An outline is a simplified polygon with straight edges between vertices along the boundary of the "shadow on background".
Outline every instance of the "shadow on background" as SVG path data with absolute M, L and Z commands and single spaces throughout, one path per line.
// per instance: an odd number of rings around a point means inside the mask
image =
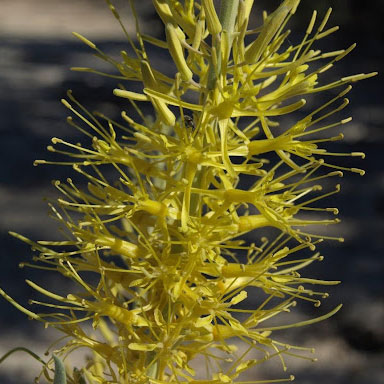
M 90 54 L 88 48 L 69 36 L 51 38 L 47 28 L 47 34 L 36 36 L 26 31 L 15 36 L 10 33 L 0 36 L 0 165 L 0 231 L 1 251 L 0 286 L 24 306 L 34 294 L 24 281 L 27 277 L 34 281 L 44 281 L 45 286 L 58 286 L 55 276 L 46 276 L 34 270 L 18 269 L 18 263 L 30 257 L 29 247 L 7 235 L 9 229 L 35 239 L 51 239 L 57 237 L 55 228 L 46 216 L 47 208 L 41 197 L 56 196 L 51 179 L 64 179 L 72 173 L 67 167 L 33 166 L 33 160 L 50 157 L 45 149 L 54 135 L 75 142 L 79 137 L 74 129 L 65 124 L 66 111 L 59 101 L 68 89 L 72 89 L 76 97 L 91 110 L 99 110 L 112 117 L 117 117 L 122 109 L 127 109 L 128 105 L 112 96 L 115 80 L 68 71 L 71 66 L 96 66 L 101 65 Z M 306 275 L 333 280 L 342 280 L 344 284 L 334 289 L 321 314 L 341 302 L 345 304 L 343 311 L 325 323 L 296 331 L 291 335 L 297 342 L 310 340 L 312 346 L 320 345 L 320 362 L 315 366 L 299 365 L 296 373 L 298 383 L 331 382 L 335 384 L 353 383 L 372 384 L 384 383 L 384 371 L 382 364 L 384 353 L 384 290 L 383 273 L 384 214 L 383 127 L 383 79 L 380 75 L 375 78 L 356 84 L 347 113 L 353 116 L 354 121 L 345 127 L 346 141 L 332 149 L 344 151 L 363 151 L 368 155 L 364 163 L 357 159 L 346 158 L 346 165 L 366 168 L 367 174 L 363 179 L 354 174 L 347 174 L 342 181 L 342 192 L 331 200 L 330 206 L 339 206 L 343 223 L 338 228 L 347 241 L 343 244 L 326 243 L 321 248 L 325 261 L 307 270 Z M 333 76 L 348 75 L 362 72 L 381 71 L 383 64 L 383 32 L 382 17 L 384 5 L 382 0 L 368 2 L 340 0 L 327 0 L 315 5 L 321 11 L 332 5 L 335 11 L 329 25 L 341 25 L 341 31 L 327 38 L 325 45 L 328 50 L 345 48 L 354 42 L 358 42 L 358 48 L 335 68 Z M 24 341 L 29 345 L 45 350 L 38 342 L 42 337 L 40 326 L 27 321 L 25 316 L 0 299 L 0 354 Z M 291 25 L 293 42 L 298 41 L 311 15 L 313 2 L 309 0 L 302 0 L 301 10 Z M 0 383 L 7 384 L 32 382 L 34 373 L 28 372 L 20 377 L 10 377 L 18 370 L 18 364 L 6 362 L 0 369 Z M 128 45 L 118 37 L 109 40 L 101 39 L 95 41 L 105 51 L 116 55 Z M 160 69 L 168 68 L 165 51 L 155 50 L 151 53 L 158 61 Z M 159 21 L 147 11 L 145 23 L 148 29 L 159 29 Z M 319 311 L 302 305 L 298 308 L 304 315 L 319 315 Z M 83 3 L 91 10 L 90 2 L 68 2 L 74 14 Z M 257 1 L 257 5 L 267 2 L 268 10 L 278 5 L 279 1 Z M 13 0 L 15 6 L 23 1 Z M 34 0 L 36 5 L 45 2 Z

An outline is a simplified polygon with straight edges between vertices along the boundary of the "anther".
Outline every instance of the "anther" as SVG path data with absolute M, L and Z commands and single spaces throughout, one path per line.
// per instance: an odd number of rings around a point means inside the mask
M 339 171 L 335 171 L 331 172 L 328 174 L 330 177 L 335 176 L 343 177 L 343 172 Z
M 360 158 L 364 159 L 366 155 L 364 154 L 366 153 L 358 152 L 353 152 L 350 154 L 354 157 L 362 157 Z
M 135 132 L 134 135 L 137 139 L 141 140 L 147 143 L 152 143 L 152 140 L 147 136 L 146 136 L 143 134 L 139 132 Z
M 356 46 L 356 43 L 353 44 L 342 53 L 338 56 L 336 57 L 335 61 L 339 61 L 340 60 L 350 53 Z
M 67 100 L 63 99 L 61 99 L 62 104 L 69 109 L 72 109 L 72 106 L 69 104 Z
M 351 170 L 352 172 L 360 174 L 362 176 L 366 175 L 365 174 L 365 171 L 361 169 L 355 168 L 351 168 Z
M 324 18 L 321 23 L 318 29 L 318 32 L 322 32 L 322 30 L 323 30 L 325 26 L 328 21 L 332 11 L 332 8 L 329 8 L 326 13 Z
M 307 33 L 308 35 L 312 33 L 313 27 L 314 26 L 317 14 L 317 11 L 315 10 L 314 9 L 311 20 L 306 31 L 306 35 Z
M 352 122 L 352 117 L 351 117 L 341 120 L 341 124 L 345 124 L 350 122 L 351 120 Z
M 90 48 L 95 49 L 96 49 L 96 45 L 86 38 L 80 34 L 75 32 L 72 32 L 73 35 L 79 39 L 84 43 L 90 47 Z
M 319 72 L 319 73 L 323 73 L 327 71 L 328 70 L 333 67 L 333 64 L 329 63 L 329 64 L 322 68 Z

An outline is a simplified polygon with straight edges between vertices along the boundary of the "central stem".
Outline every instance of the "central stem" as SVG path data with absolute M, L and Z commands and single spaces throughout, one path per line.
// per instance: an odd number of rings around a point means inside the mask
M 217 66 L 218 67 L 214 68 L 213 61 L 211 61 L 208 77 L 208 81 L 207 86 L 209 90 L 213 89 L 217 80 L 218 75 L 221 70 L 222 57 L 221 52 L 221 38 L 228 38 L 228 44 L 231 49 L 233 40 L 233 36 L 234 28 L 238 11 L 239 0 L 222 0 L 221 2 L 219 19 L 222 26 L 222 31 L 220 35 L 212 36 L 213 40 L 213 46 L 216 50 L 217 60 Z M 227 32 L 227 34 L 222 34 L 223 30 Z M 227 56 L 226 60 L 230 59 Z

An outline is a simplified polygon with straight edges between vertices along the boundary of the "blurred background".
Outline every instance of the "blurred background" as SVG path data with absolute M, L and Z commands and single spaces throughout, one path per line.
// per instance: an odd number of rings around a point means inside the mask
M 54 135 L 76 141 L 77 133 L 65 123 L 66 111 L 59 101 L 68 89 L 72 89 L 76 97 L 91 110 L 99 110 L 110 116 L 118 116 L 125 104 L 112 96 L 115 80 L 68 70 L 72 66 L 93 67 L 105 70 L 104 65 L 91 55 L 90 50 L 71 35 L 71 31 L 77 31 L 96 43 L 105 52 L 117 56 L 127 45 L 121 30 L 102 0 L 0 0 L 0 273 L 0 287 L 25 306 L 33 293 L 23 280 L 41 281 L 38 271 L 18 268 L 19 261 L 28 261 L 30 254 L 29 247 L 9 236 L 8 229 L 35 239 L 57 239 L 55 227 L 47 215 L 47 207 L 42 198 L 56 196 L 50 180 L 67 178 L 69 171 L 66 167 L 32 166 L 34 159 L 47 158 L 46 147 Z M 356 84 L 351 94 L 351 103 L 344 115 L 353 117 L 353 121 L 345 127 L 345 140 L 341 146 L 343 152 L 362 151 L 368 154 L 364 162 L 356 158 L 345 160 L 349 166 L 365 168 L 367 172 L 365 178 L 349 173 L 342 179 L 342 192 L 332 198 L 331 206 L 339 207 L 342 221 L 337 230 L 346 240 L 344 244 L 327 243 L 320 247 L 326 260 L 307 270 L 306 275 L 333 280 L 342 280 L 342 284 L 330 290 L 331 296 L 319 311 L 301 304 L 289 322 L 323 314 L 340 303 L 344 304 L 342 311 L 326 322 L 282 334 L 281 338 L 316 347 L 317 364 L 299 360 L 289 361 L 289 372 L 295 374 L 297 383 L 308 384 L 322 382 L 336 384 L 384 384 L 384 172 L 382 155 L 384 151 L 384 122 L 383 76 L 379 76 Z M 325 0 L 319 1 L 304 0 L 290 25 L 292 32 L 289 41 L 298 42 L 307 25 L 314 6 L 323 14 L 330 5 L 334 11 L 328 26 L 340 25 L 341 30 L 327 39 L 324 45 L 328 50 L 343 49 L 357 41 L 357 49 L 337 65 L 331 76 L 346 76 L 361 72 L 382 71 L 384 56 L 383 0 Z M 42 356 L 46 348 L 54 339 L 54 332 L 30 321 L 0 297 L 0 356 L 15 346 L 27 346 Z M 27 355 L 13 355 L 0 366 L 0 384 L 31 384 L 39 371 L 39 364 Z M 150 0 L 136 1 L 144 30 L 161 37 L 161 24 L 153 12 Z M 131 33 L 133 24 L 127 1 L 115 1 Z M 274 10 L 280 0 L 256 0 L 256 15 L 260 9 Z M 152 50 L 160 68 L 167 68 L 168 57 L 162 50 Z M 44 277 L 44 286 L 57 286 L 55 277 Z M 270 377 L 272 372 L 260 365 L 259 377 Z M 279 366 L 272 376 L 286 377 Z

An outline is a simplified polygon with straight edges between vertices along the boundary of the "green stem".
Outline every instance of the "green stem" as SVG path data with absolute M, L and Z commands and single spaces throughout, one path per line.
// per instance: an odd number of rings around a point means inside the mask
M 222 29 L 226 31 L 229 39 L 229 45 L 231 49 L 233 39 L 233 35 L 235 23 L 238 11 L 239 0 L 222 0 L 221 3 L 219 19 L 222 26 Z M 213 68 L 213 62 L 212 62 L 209 70 L 207 86 L 209 90 L 213 89 L 217 80 L 217 76 L 221 70 L 221 57 L 220 40 L 219 36 L 213 36 L 214 45 L 216 49 L 217 61 L 217 68 Z
M 158 371 L 159 365 L 157 360 L 156 362 L 152 364 L 152 366 L 147 369 L 147 376 L 151 378 L 156 379 L 158 378 Z M 149 362 L 154 358 L 155 354 L 156 353 L 150 352 L 148 356 L 148 362 Z
M 53 384 L 67 384 L 66 373 L 65 367 L 63 362 L 55 355 L 53 353 L 53 358 L 55 366 L 55 368 L 54 379 Z
M 231 37 L 231 46 L 232 44 L 233 38 L 232 38 L 234 30 L 234 27 L 238 11 L 239 1 L 240 0 L 223 0 L 221 6 L 220 12 L 219 19 L 222 25 L 223 29 L 227 31 Z
M 17 347 L 9 351 L 0 358 L 0 364 L 8 357 L 12 354 L 19 351 L 22 351 L 27 353 L 44 365 L 46 365 L 46 362 L 41 359 L 38 355 L 26 348 L 22 347 Z

